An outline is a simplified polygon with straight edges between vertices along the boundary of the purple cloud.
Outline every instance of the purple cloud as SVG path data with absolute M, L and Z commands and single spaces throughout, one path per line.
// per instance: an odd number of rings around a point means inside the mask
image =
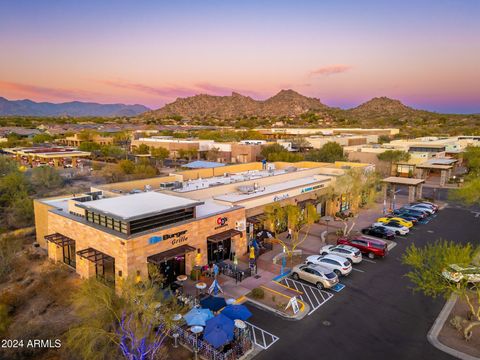
M 333 64 L 335 65 L 330 65 L 322 67 L 319 68 L 310 72 L 310 75 L 314 76 L 317 75 L 327 76 L 346 72 L 352 69 L 352 66 L 348 65 L 338 64 Z

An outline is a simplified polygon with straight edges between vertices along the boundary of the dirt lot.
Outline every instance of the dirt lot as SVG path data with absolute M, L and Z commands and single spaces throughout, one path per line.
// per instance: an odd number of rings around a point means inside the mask
M 441 343 L 465 353 L 476 357 L 480 357 L 480 327 L 474 327 L 472 339 L 468 342 L 464 340 L 463 335 L 452 326 L 449 321 L 454 315 L 459 315 L 465 318 L 468 312 L 468 307 L 464 301 L 458 300 L 455 305 L 449 317 L 439 334 L 438 338 Z

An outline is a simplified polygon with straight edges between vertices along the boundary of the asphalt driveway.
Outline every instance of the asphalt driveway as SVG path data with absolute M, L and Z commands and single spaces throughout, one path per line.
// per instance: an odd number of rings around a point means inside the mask
M 435 360 L 452 359 L 452 357 L 434 348 L 427 340 L 427 334 L 445 302 L 444 299 L 432 299 L 412 292 L 409 281 L 404 275 L 408 269 L 399 261 L 408 244 L 413 242 L 420 246 L 440 238 L 461 242 L 476 241 L 480 228 L 480 217 L 476 217 L 471 209 L 453 205 L 441 211 L 436 218 L 424 225 L 418 225 L 407 237 L 398 237 L 398 244 L 385 259 L 376 259 L 372 262 L 365 262 L 356 267 L 362 271 L 355 271 L 340 281 L 347 286 L 320 308 L 301 321 L 288 321 L 251 306 L 253 314 L 252 323 L 261 327 L 279 337 L 278 341 L 266 351 L 262 351 L 256 358 L 261 359 L 315 359 L 319 358 L 334 359 L 430 359 Z

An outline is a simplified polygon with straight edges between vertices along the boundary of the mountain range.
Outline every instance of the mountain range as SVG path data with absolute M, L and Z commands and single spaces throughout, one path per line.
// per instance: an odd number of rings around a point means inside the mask
M 37 102 L 29 100 L 8 100 L 0 96 L 0 116 L 42 116 L 49 117 L 70 116 L 75 117 L 94 116 L 103 117 L 126 116 L 126 117 L 135 116 L 150 110 L 150 109 L 142 105 L 108 104 L 102 104 L 90 102 L 81 102 L 77 101 L 61 103 Z
M 403 104 L 399 100 L 395 100 L 384 97 L 374 98 L 353 109 L 345 110 L 324 105 L 318 98 L 306 97 L 290 89 L 281 91 L 275 95 L 265 100 L 255 100 L 250 97 L 233 92 L 231 96 L 218 96 L 202 94 L 184 98 L 179 98 L 175 101 L 164 106 L 160 109 L 149 111 L 141 115 L 142 118 L 165 118 L 176 116 L 186 119 L 206 119 L 210 118 L 223 119 L 232 119 L 246 117 L 257 117 L 261 118 L 278 117 L 296 117 L 306 114 L 316 114 L 326 118 L 335 118 L 345 116 L 387 116 L 392 115 L 396 116 L 411 115 L 417 111 L 424 112 L 420 110 L 416 110 Z

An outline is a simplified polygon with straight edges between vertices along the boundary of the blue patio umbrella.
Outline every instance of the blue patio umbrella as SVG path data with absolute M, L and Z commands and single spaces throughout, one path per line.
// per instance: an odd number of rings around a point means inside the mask
M 200 301 L 200 305 L 204 308 L 210 309 L 210 310 L 215 312 L 218 311 L 227 305 L 225 299 L 222 297 L 218 297 L 210 296 L 206 298 L 205 298 Z
M 183 316 L 185 320 L 189 326 L 205 326 L 207 321 L 213 318 L 214 316 L 210 309 L 194 308 L 193 309 Z
M 204 335 L 204 340 L 211 344 L 212 346 L 216 348 L 220 347 L 233 340 L 234 334 L 234 321 L 226 316 L 219 314 L 212 319 L 208 320 L 205 328 Z
M 222 314 L 228 317 L 233 320 L 239 319 L 243 321 L 248 320 L 252 315 L 252 314 L 248 308 L 244 305 L 236 304 L 231 304 L 233 305 L 228 305 L 222 310 L 221 314 Z

